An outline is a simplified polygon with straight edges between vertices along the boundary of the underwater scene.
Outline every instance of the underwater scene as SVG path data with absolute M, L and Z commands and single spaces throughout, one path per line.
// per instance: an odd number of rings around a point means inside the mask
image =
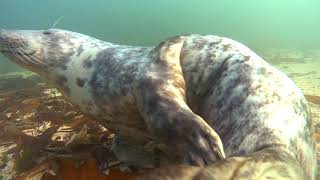
M 302 91 L 310 109 L 316 138 L 318 173 L 320 173 L 320 47 L 320 0 L 314 0 L 236 0 L 109 0 L 69 0 L 65 1 L 61 0 L 1 0 L 0 9 L 0 29 L 37 30 L 60 29 L 81 33 L 110 43 L 133 46 L 154 47 L 167 38 L 187 34 L 215 35 L 232 39 L 245 45 L 273 66 L 286 74 Z M 127 167 L 112 154 L 114 135 L 112 131 L 83 111 L 75 104 L 71 103 L 55 85 L 45 80 L 46 75 L 40 75 L 20 66 L 0 52 L 0 180 L 9 179 L 43 179 L 48 180 L 63 179 L 133 179 L 142 176 L 146 171 L 138 171 L 133 167 Z M 27 60 L 35 62 L 41 60 L 36 58 Z M 78 86 L 84 83 L 79 79 Z M 0 30 L 0 45 L 2 40 Z

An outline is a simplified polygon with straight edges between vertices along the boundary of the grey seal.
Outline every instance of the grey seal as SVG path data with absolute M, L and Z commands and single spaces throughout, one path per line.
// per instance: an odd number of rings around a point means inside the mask
M 180 179 L 213 178 L 237 179 L 253 177 L 283 179 L 314 179 L 316 174 L 316 163 L 315 134 L 308 104 L 301 91 L 286 75 L 273 67 L 244 45 L 228 38 L 210 35 L 199 35 L 195 34 L 178 36 L 167 39 L 155 47 L 141 47 L 111 44 L 79 33 L 56 29 L 47 30 L 0 30 L 0 51 L 14 62 L 39 74 L 54 84 L 73 104 L 78 105 L 81 110 L 93 117 L 116 134 L 113 149 L 117 157 L 128 164 L 140 167 L 156 167 L 173 164 L 173 168 L 161 168 L 145 177 L 150 178 L 173 178 Z M 180 164 L 206 166 L 205 168 L 186 166 Z

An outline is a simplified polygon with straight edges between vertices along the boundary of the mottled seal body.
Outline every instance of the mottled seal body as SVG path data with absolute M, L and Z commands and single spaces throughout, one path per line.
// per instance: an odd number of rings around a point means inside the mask
M 112 44 L 81 34 L 63 30 L 52 29 L 44 31 L 0 31 L 0 50 L 12 60 L 21 65 L 44 76 L 58 87 L 68 99 L 117 134 L 113 148 L 119 159 L 132 164 L 152 167 L 165 164 L 183 164 L 206 165 L 219 161 L 210 167 L 211 176 L 232 178 L 251 177 L 260 173 L 260 177 L 301 178 L 311 179 L 315 177 L 316 165 L 315 137 L 308 105 L 301 91 L 287 76 L 270 65 L 244 45 L 227 38 L 209 35 L 189 35 L 174 37 L 162 42 L 156 47 L 136 47 Z M 180 178 L 184 176 L 177 173 L 170 176 Z

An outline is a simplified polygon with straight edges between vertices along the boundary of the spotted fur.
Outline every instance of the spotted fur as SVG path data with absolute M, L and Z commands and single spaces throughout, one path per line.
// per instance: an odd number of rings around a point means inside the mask
M 168 171 L 167 177 L 190 179 L 201 177 L 238 179 L 255 177 L 309 179 L 315 178 L 316 164 L 315 136 L 307 103 L 300 89 L 283 73 L 274 68 L 245 46 L 230 39 L 211 35 L 188 35 L 171 38 L 154 47 L 135 47 L 108 43 L 81 34 L 63 30 L 51 29 L 48 34 L 41 31 L 0 31 L 0 50 L 13 61 L 40 74 L 57 85 L 64 95 L 85 112 L 93 116 L 104 125 L 115 132 L 117 137 L 113 149 L 118 158 L 128 163 L 142 167 L 150 167 L 175 164 L 207 165 L 218 162 L 203 169 L 175 166 L 173 174 L 169 169 L 161 169 L 157 172 Z M 25 48 L 25 56 L 35 55 L 44 63 L 40 65 L 25 64 L 9 51 L 12 46 Z M 156 172 L 147 177 L 163 178 Z M 187 168 L 191 173 L 182 174 Z

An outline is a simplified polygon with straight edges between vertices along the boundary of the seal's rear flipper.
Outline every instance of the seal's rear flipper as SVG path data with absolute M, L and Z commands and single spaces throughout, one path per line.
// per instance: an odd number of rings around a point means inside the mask
M 141 180 L 145 180 L 149 179 L 158 180 L 166 178 L 166 179 L 177 180 L 181 179 L 188 180 L 197 180 L 195 179 L 208 180 L 216 179 L 231 180 L 235 179 L 238 180 L 243 180 L 252 179 L 256 180 L 265 179 L 271 179 L 280 180 L 284 179 L 288 180 L 295 179 L 312 179 L 312 177 L 307 177 L 303 169 L 302 168 L 289 153 L 277 148 L 268 148 L 244 157 L 232 157 L 209 166 L 204 167 L 184 166 L 171 166 L 163 168 L 156 169 L 137 179 Z
M 136 90 L 136 99 L 139 110 L 150 130 L 160 141 L 175 149 L 178 156 L 181 155 L 180 160 L 188 164 L 199 165 L 203 165 L 210 164 L 225 157 L 221 140 L 216 132 L 199 116 L 192 112 L 186 103 L 185 90 L 185 83 L 180 63 L 180 55 L 184 40 L 183 37 L 176 37 L 163 42 L 156 47 L 150 54 L 151 62 L 141 80 L 137 83 Z

